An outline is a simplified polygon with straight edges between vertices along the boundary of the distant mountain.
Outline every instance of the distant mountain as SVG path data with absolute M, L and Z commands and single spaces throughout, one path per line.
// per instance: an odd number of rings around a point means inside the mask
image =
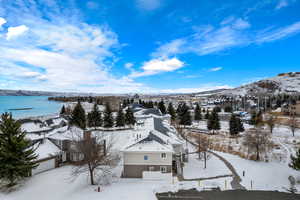
M 225 92 L 229 89 L 216 89 L 217 90 L 202 91 L 204 92 L 193 93 L 193 95 L 201 97 L 199 96 L 207 96 L 214 95 L 224 92 Z
M 226 90 L 218 94 L 228 95 L 232 95 L 261 94 L 269 94 L 290 93 L 300 93 L 300 72 L 291 72 L 287 73 L 281 73 L 274 77 L 265 79 L 252 83 L 235 88 Z
M 0 89 L 0 96 L 97 96 L 95 95 L 100 96 L 99 94 L 91 93 L 76 93 L 58 92 L 54 92 L 42 91 L 38 91 L 20 90 L 6 90 Z

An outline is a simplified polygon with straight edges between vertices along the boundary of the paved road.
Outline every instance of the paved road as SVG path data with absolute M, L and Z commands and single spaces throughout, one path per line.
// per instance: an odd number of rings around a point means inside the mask
M 160 193 L 156 194 L 158 200 L 189 200 L 193 199 L 196 200 L 298 200 L 300 199 L 300 195 L 298 194 L 285 193 L 281 192 L 269 191 L 258 191 L 238 190 L 216 191 L 202 191 L 200 192 L 196 190 L 180 190 L 179 192 L 173 193 L 169 192 L 165 193 Z

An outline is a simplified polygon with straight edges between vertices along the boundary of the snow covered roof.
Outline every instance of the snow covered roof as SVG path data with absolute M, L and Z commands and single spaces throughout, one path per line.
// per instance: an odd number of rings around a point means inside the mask
M 28 122 L 27 123 L 23 123 L 21 126 L 22 131 L 31 132 L 39 132 L 48 131 L 52 129 L 49 127 L 42 126 L 42 123 Z
M 68 127 L 66 126 L 59 129 L 57 129 L 47 136 L 48 138 L 60 140 L 65 140 L 78 139 L 82 138 L 83 134 L 83 130 L 77 127 L 73 126 L 68 129 Z
M 126 148 L 123 152 L 171 152 L 172 154 L 173 150 L 172 147 L 169 145 L 164 145 L 154 140 L 152 140 L 150 141 L 138 143 L 135 144 Z
M 34 145 L 35 152 L 38 156 L 37 160 L 39 160 L 47 158 L 53 156 L 57 155 L 56 154 L 61 152 L 61 150 L 54 144 L 48 139 L 44 139 Z

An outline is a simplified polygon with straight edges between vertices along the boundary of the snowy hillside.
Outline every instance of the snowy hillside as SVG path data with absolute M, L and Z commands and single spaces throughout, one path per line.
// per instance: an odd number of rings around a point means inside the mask
M 229 95 L 236 95 L 257 94 L 270 94 L 287 93 L 300 92 L 300 72 L 294 72 L 292 73 L 286 73 L 278 74 L 277 76 L 270 78 L 262 80 L 249 84 L 245 85 L 232 89 L 226 90 L 218 94 Z

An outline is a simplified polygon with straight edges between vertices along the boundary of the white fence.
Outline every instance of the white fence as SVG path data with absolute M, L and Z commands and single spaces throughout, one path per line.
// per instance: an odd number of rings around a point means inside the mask
M 146 180 L 171 180 L 172 176 L 172 173 L 163 173 L 159 171 L 143 171 L 143 179 Z

